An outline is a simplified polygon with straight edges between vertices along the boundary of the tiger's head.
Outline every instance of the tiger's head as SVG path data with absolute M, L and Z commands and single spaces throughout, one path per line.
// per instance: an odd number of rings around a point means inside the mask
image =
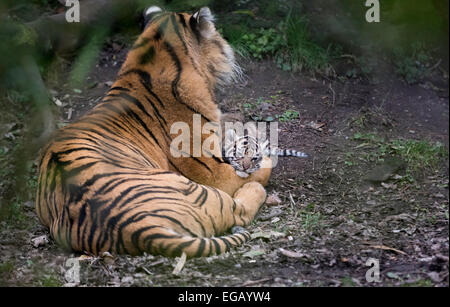
M 157 56 L 166 54 L 171 57 L 175 65 L 184 69 L 198 74 L 205 79 L 210 87 L 222 86 L 227 85 L 234 81 L 239 81 L 242 76 L 242 70 L 236 62 L 234 51 L 215 28 L 213 16 L 209 8 L 204 7 L 192 14 L 167 12 L 153 5 L 144 12 L 145 24 L 145 29 L 132 49 L 141 49 L 139 57 L 141 64 L 150 64 L 158 60 Z

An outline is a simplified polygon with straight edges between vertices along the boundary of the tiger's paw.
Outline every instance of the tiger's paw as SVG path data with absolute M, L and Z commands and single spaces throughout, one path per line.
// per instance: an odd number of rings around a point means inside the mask
M 234 199 L 239 201 L 244 204 L 249 202 L 254 203 L 261 204 L 265 201 L 266 197 L 266 192 L 264 188 L 260 183 L 252 181 L 243 185 L 234 195 Z

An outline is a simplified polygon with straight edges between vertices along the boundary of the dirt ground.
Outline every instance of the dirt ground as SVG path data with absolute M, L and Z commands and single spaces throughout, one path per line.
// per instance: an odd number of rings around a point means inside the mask
M 296 110 L 299 116 L 279 123 L 279 147 L 301 150 L 311 155 L 308 159 L 280 158 L 267 188 L 268 194 L 277 194 L 281 202 L 274 205 L 265 205 L 249 229 L 255 238 L 243 246 L 223 255 L 187 261 L 180 274 L 171 274 L 178 260 L 149 255 L 137 257 L 123 256 L 104 258 L 82 257 L 82 276 L 80 286 L 366 286 L 410 285 L 415 286 L 448 286 L 449 237 L 448 232 L 448 161 L 441 161 L 436 172 L 420 171 L 416 183 L 404 183 L 404 170 L 395 170 L 383 180 L 366 180 L 367 175 L 381 165 L 366 157 L 377 151 L 376 147 L 362 143 L 354 137 L 356 133 L 375 133 L 387 140 L 403 138 L 436 140 L 448 146 L 449 103 L 447 79 L 443 78 L 409 86 L 391 74 L 375 83 L 363 78 L 328 79 L 299 73 L 295 74 L 281 71 L 270 61 L 260 62 L 245 61 L 246 81 L 218 93 L 217 100 L 224 112 L 244 112 L 249 120 L 255 116 L 276 118 L 287 110 Z M 34 248 L 32 240 L 48 233 L 37 221 L 33 201 L 25 204 L 29 216 L 35 223 L 30 230 L 9 230 L 1 234 L 1 285 L 70 286 L 65 279 L 67 259 L 81 255 L 67 254 L 51 240 Z M 75 92 L 67 85 L 48 84 L 53 94 L 62 102 L 61 123 L 74 121 L 100 101 L 124 60 L 128 48 L 113 43 L 103 50 L 96 67 L 89 77 L 88 86 Z M 379 282 L 367 281 L 366 276 L 369 258 L 379 261 L 380 275 Z

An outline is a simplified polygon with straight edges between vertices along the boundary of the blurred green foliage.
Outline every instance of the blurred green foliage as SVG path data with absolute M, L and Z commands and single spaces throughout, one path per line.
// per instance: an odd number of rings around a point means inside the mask
M 408 84 L 412 84 L 422 80 L 430 74 L 432 67 L 434 63 L 432 62 L 433 58 L 424 43 L 418 42 L 412 44 L 408 50 L 400 49 L 394 50 L 394 62 L 396 73 L 403 77 Z

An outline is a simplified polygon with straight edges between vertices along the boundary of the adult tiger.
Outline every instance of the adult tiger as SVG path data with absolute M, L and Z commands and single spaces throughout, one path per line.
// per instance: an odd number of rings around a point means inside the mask
M 202 122 L 219 122 L 221 113 L 214 101 L 214 87 L 231 82 L 237 70 L 232 49 L 215 29 L 210 9 L 204 7 L 194 14 L 162 12 L 159 8 L 153 7 L 147 10 L 148 24 L 129 53 L 115 82 L 102 102 L 89 113 L 76 122 L 64 127 L 43 150 L 40 162 L 36 207 L 39 220 L 49 228 L 52 236 L 59 244 L 73 251 L 100 254 L 104 252 L 138 254 L 144 252 L 176 257 L 184 251 L 188 257 L 206 256 L 221 253 L 249 239 L 249 233 L 243 232 L 216 237 L 234 226 L 244 226 L 250 223 L 266 198 L 264 187 L 270 176 L 270 159 L 266 160 L 263 168 L 245 179 L 237 176 L 233 167 L 223 161 L 220 155 L 209 157 L 173 157 L 170 153 L 170 146 L 173 136 L 169 133 L 171 125 L 181 121 L 189 124 L 192 132 L 192 114 L 200 114 Z M 203 134 L 203 140 L 213 134 Z

